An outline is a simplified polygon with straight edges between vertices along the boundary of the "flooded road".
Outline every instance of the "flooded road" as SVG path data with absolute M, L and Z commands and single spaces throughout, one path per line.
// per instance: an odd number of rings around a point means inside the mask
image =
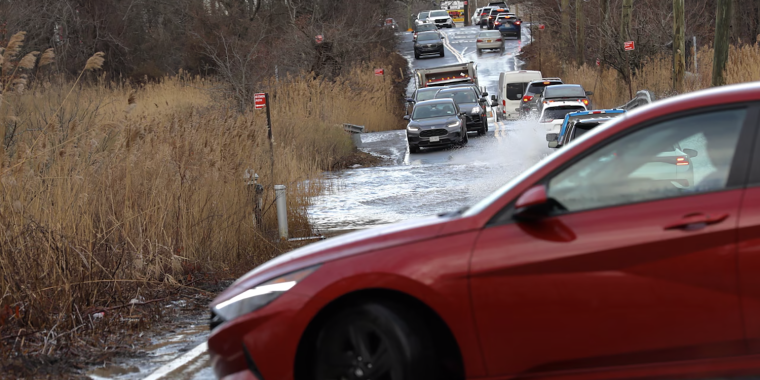
M 492 117 L 489 121 L 489 132 L 484 136 L 470 135 L 469 144 L 460 148 L 425 150 L 419 154 L 409 154 L 404 130 L 362 134 L 362 150 L 386 159 L 385 164 L 378 167 L 351 169 L 326 175 L 332 185 L 330 191 L 314 200 L 309 212 L 310 219 L 316 228 L 325 232 L 361 229 L 454 210 L 473 203 L 499 188 L 510 179 L 551 153 L 545 143 L 545 131 L 539 130 L 529 123 L 496 122 Z M 145 379 L 152 380 L 167 379 L 200 380 L 215 379 L 206 352 L 205 342 L 208 336 L 207 320 L 203 319 L 177 327 L 174 333 L 154 339 L 153 346 L 144 347 L 138 357 L 125 359 L 88 371 L 87 375 L 94 380 L 109 379 Z M 400 51 L 410 62 L 410 70 L 469 61 L 477 62 L 480 84 L 490 93 L 495 93 L 499 72 L 515 70 L 521 64 L 517 58 L 522 44 L 531 41 L 526 29 L 522 41 L 507 39 L 503 53 L 485 53 L 479 56 L 474 49 L 478 27 L 467 27 L 441 31 L 447 36 L 446 57 L 414 59 L 411 33 L 402 33 Z M 415 83 L 410 83 L 409 91 L 413 91 Z
M 470 133 L 469 144 L 461 148 L 426 150 L 418 154 L 409 154 L 404 131 L 392 131 L 362 135 L 362 150 L 387 159 L 386 166 L 352 169 L 327 175 L 332 182 L 332 190 L 314 200 L 313 206 L 309 210 L 310 220 L 320 231 L 353 230 L 451 211 L 473 203 L 489 194 L 551 152 L 545 141 L 545 131 L 534 130 L 534 122 L 497 122 L 489 118 L 489 132 L 484 137 Z M 522 41 L 506 39 L 504 53 L 477 53 L 474 47 L 479 27 L 465 27 L 442 31 L 447 37 L 447 43 L 459 54 L 448 54 L 443 58 L 425 58 L 415 61 L 410 36 L 404 36 L 401 52 L 409 61 L 412 69 L 452 64 L 458 61 L 472 61 L 477 63 L 480 84 L 490 94 L 496 94 L 499 72 L 517 70 L 521 63 L 517 57 L 523 43 L 531 41 L 527 29 Z M 410 83 L 409 92 L 414 91 L 414 83 Z

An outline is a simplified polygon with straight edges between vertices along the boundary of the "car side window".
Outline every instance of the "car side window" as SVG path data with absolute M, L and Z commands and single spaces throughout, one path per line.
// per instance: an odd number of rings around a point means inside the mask
M 572 212 L 721 190 L 726 188 L 739 136 L 747 114 L 747 108 L 741 108 L 691 115 L 657 123 L 616 140 L 588 155 L 549 180 L 548 195 L 568 211 Z

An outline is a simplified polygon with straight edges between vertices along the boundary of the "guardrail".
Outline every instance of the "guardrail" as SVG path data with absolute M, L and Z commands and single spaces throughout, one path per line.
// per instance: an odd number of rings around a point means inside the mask
M 349 132 L 351 136 L 353 142 L 356 147 L 359 148 L 362 146 L 362 142 L 361 135 L 365 130 L 364 126 L 355 125 L 346 123 L 344 123 L 343 126 L 344 131 Z
M 650 91 L 647 90 L 637 91 L 635 98 L 622 106 L 616 107 L 624 110 L 629 111 L 634 109 L 651 103 L 656 100 L 655 95 Z

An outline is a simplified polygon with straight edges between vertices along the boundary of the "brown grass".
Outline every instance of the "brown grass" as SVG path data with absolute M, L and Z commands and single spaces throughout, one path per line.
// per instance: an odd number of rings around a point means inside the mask
M 579 67 L 569 64 L 564 69 L 556 56 L 545 51 L 542 58 L 542 67 L 544 76 L 560 76 L 565 83 L 578 83 L 583 85 L 586 90 L 594 91 L 593 100 L 597 108 L 610 108 L 622 105 L 630 100 L 628 85 L 622 79 L 619 73 L 612 69 L 586 65 Z M 651 58 L 639 69 L 633 79 L 633 91 L 646 90 L 652 91 L 658 99 L 676 95 L 672 85 L 672 62 L 669 54 Z M 727 84 L 733 84 L 760 80 L 760 66 L 756 63 L 760 61 L 760 45 L 731 46 L 728 64 L 725 71 Z M 697 73 L 687 73 L 684 85 L 684 92 L 690 92 L 711 87 L 713 48 L 703 48 L 697 54 L 698 68 Z M 527 66 L 531 69 L 538 69 L 537 59 L 532 59 Z
M 338 126 L 345 122 L 367 126 L 372 131 L 398 127 L 393 96 L 393 78 L 372 76 L 372 64 L 354 69 L 337 82 L 326 82 L 306 75 L 269 82 L 274 139 L 275 178 L 269 176 L 270 153 L 264 112 L 251 110 L 240 115 L 219 96 L 220 82 L 182 74 L 140 87 L 106 81 L 92 72 L 84 72 L 75 83 L 44 75 L 35 76 L 25 91 L 5 92 L 0 103 L 0 205 L 0 339 L 25 331 L 39 332 L 27 341 L 89 325 L 87 311 L 124 302 L 161 284 L 173 287 L 186 282 L 188 273 L 199 270 L 236 275 L 288 249 L 274 238 L 275 223 L 272 184 L 287 184 L 290 231 L 294 237 L 312 234 L 305 212 L 312 196 L 322 192 L 321 173 L 355 151 L 349 136 Z M 259 229 L 252 222 L 253 199 L 243 175 L 248 168 L 258 173 L 266 189 L 264 223 Z M 7 57 L 1 83 L 17 82 L 17 52 Z M 99 53 L 88 60 L 86 70 L 100 68 L 105 57 Z M 46 342 L 47 352 L 54 352 L 65 341 Z M 55 58 L 51 51 L 45 51 L 39 64 Z M 75 339 L 82 329 L 66 338 Z

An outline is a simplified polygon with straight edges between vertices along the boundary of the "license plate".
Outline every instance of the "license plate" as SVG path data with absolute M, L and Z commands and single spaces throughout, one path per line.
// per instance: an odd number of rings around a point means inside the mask
M 487 43 L 491 43 L 493 41 L 491 40 L 487 40 Z
M 430 137 L 430 142 L 438 142 L 440 138 L 441 137 L 435 136 L 434 137 Z

